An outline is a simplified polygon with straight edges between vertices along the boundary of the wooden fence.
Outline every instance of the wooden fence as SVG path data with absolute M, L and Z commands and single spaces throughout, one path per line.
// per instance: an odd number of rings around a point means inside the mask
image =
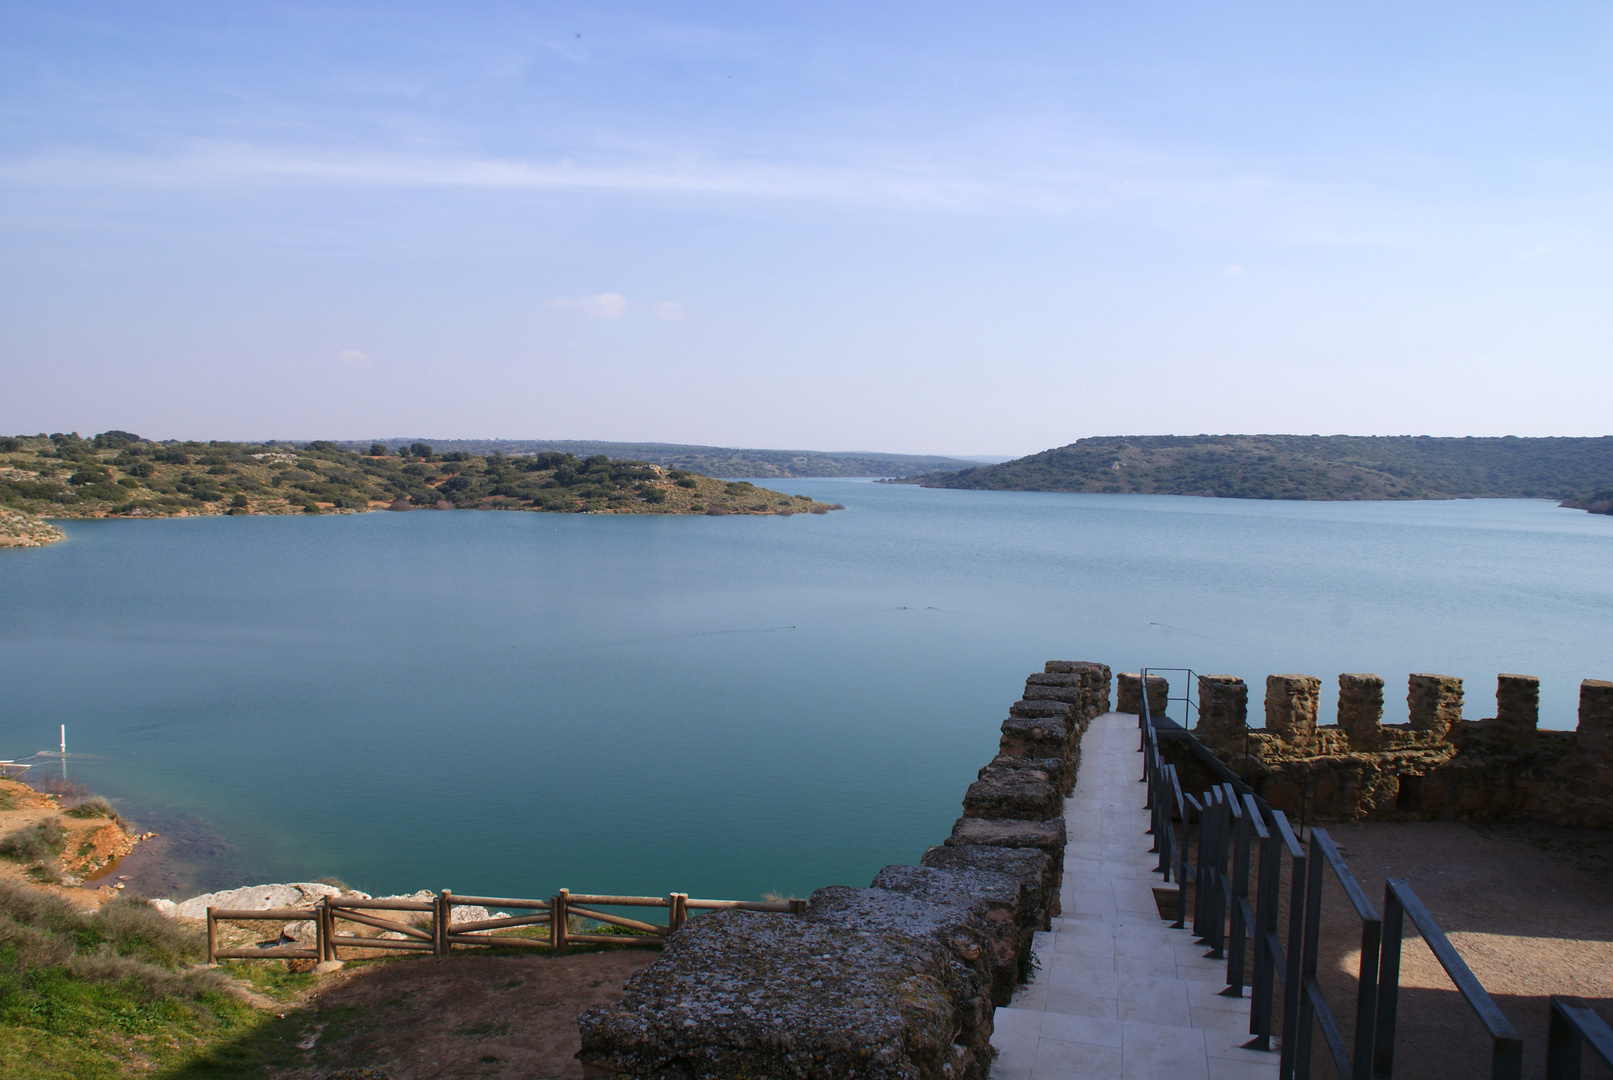
M 806 900 L 753 902 L 747 901 L 692 899 L 681 893 L 652 897 L 576 894 L 563 889 L 548 900 L 459 895 L 446 890 L 429 900 L 369 899 L 351 896 L 328 897 L 312 908 L 248 909 L 207 908 L 208 962 L 230 958 L 339 960 L 338 948 L 362 948 L 449 955 L 454 946 L 538 948 L 562 951 L 574 944 L 662 943 L 684 925 L 691 911 L 728 909 L 799 914 L 805 910 Z M 218 948 L 217 923 L 222 922 L 313 922 L 315 934 L 314 947 L 293 946 Z M 455 906 L 519 911 L 527 913 L 457 923 L 452 919 Z M 639 920 L 597 909 L 602 908 L 660 908 L 668 910 L 665 924 Z M 633 935 L 572 932 L 569 925 L 574 917 L 636 931 Z M 339 923 L 359 924 L 397 937 L 368 937 L 340 932 Z M 497 933 L 524 927 L 547 927 L 547 937 L 528 937 Z

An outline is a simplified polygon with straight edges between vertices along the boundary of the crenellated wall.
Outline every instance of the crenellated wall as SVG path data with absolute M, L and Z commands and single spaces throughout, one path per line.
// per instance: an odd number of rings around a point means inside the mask
M 1000 725 L 996 753 L 969 786 L 950 836 L 924 853 L 917 866 L 885 866 L 865 889 L 834 885 L 814 892 L 803 915 L 723 911 L 693 919 L 669 939 L 661 957 L 627 981 L 620 1002 L 591 1008 L 579 1018 L 585 1076 L 655 1080 L 690 1076 L 861 1077 L 867 1080 L 985 1080 L 990 1067 L 993 1009 L 1008 1003 L 1016 983 L 1029 972 L 1031 937 L 1057 915 L 1066 841 L 1063 801 L 1075 782 L 1081 738 L 1092 718 L 1109 710 L 1111 673 L 1105 664 L 1052 660 L 1027 679 L 1023 694 Z
M 1350 673 L 1338 676 L 1338 725 L 1318 726 L 1321 680 L 1309 675 L 1274 675 L 1267 678 L 1264 728 L 1247 728 L 1247 687 L 1234 676 L 1200 676 L 1198 687 L 1200 711 L 1194 733 L 1275 807 L 1309 821 L 1383 819 L 1528 820 L 1557 825 L 1613 828 L 1613 682 L 1586 680 L 1581 686 L 1578 729 L 1570 732 L 1539 729 L 1539 680 L 1531 675 L 1499 674 L 1494 718 L 1464 721 L 1462 679 L 1419 672 L 1408 677 L 1408 724 L 1382 723 L 1384 683 L 1376 674 Z

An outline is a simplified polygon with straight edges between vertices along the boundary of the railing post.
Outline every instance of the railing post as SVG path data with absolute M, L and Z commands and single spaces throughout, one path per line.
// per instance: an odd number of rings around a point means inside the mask
M 450 954 L 449 929 L 452 919 L 451 891 L 444 888 L 436 899 L 436 905 L 434 915 L 434 955 L 445 956 Z
M 1244 1046 L 1251 1049 L 1269 1050 L 1273 1024 L 1276 975 L 1275 968 L 1276 959 L 1271 947 L 1271 938 L 1275 936 L 1278 925 L 1282 839 L 1273 822 L 1260 849 L 1256 894 L 1254 960 L 1251 988 L 1251 1033 L 1255 1038 Z
M 687 894 L 673 893 L 668 896 L 669 908 L 668 925 L 669 935 L 678 931 L 685 924 L 687 917 Z
M 567 910 L 569 894 L 569 889 L 562 889 L 551 899 L 551 949 L 556 952 L 563 952 L 567 947 Z
M 1246 955 L 1245 944 L 1249 929 L 1244 913 L 1247 900 L 1251 840 L 1253 831 L 1248 808 L 1241 808 L 1233 796 L 1228 803 L 1236 813 L 1237 826 L 1234 837 L 1231 889 L 1231 926 L 1229 947 L 1227 957 L 1227 987 L 1221 992 L 1227 996 L 1243 997 L 1245 959 Z
M 1318 964 L 1322 873 L 1325 861 L 1316 841 L 1316 831 L 1312 830 L 1311 839 L 1307 847 L 1306 892 L 1304 908 L 1301 971 L 1297 982 L 1298 998 L 1295 1069 L 1299 1080 L 1309 1078 L 1315 1010 L 1308 989 L 1315 983 Z
M 1288 942 L 1284 983 L 1283 1027 L 1278 1080 L 1294 1080 L 1297 1061 L 1300 1002 L 1302 998 L 1301 965 L 1304 937 L 1308 869 L 1306 855 L 1301 854 L 1291 857 L 1291 883 L 1289 909 Z M 1308 1075 L 1309 1062 L 1307 1057 L 1305 1068 Z
M 207 959 L 209 964 L 216 963 L 217 935 L 216 930 L 215 907 L 209 906 L 206 910 Z
M 333 940 L 334 924 L 330 900 L 328 895 L 321 899 L 319 919 L 322 930 L 323 947 L 321 961 L 334 961 L 336 957 L 336 948 Z

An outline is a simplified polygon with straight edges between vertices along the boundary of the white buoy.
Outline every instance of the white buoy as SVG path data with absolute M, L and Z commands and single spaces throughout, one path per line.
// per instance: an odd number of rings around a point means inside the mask
M 60 730 L 60 751 L 63 757 L 65 757 L 65 724 L 62 724 Z

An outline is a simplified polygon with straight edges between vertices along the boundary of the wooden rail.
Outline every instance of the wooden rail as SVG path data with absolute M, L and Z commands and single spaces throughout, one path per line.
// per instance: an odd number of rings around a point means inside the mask
M 315 907 L 256 910 L 207 908 L 208 962 L 229 958 L 340 960 L 339 947 L 450 955 L 454 946 L 537 948 L 563 951 L 573 944 L 663 943 L 686 924 L 690 910 L 739 910 L 801 914 L 808 903 L 799 899 L 763 902 L 693 899 L 679 892 L 657 897 L 576 894 L 564 888 L 548 900 L 461 895 L 445 889 L 429 900 L 369 899 L 353 896 L 327 897 Z M 220 949 L 216 941 L 219 922 L 314 922 L 316 940 L 313 948 L 271 947 Z M 455 923 L 454 908 L 470 906 L 528 912 Z M 668 910 L 666 923 L 649 922 L 597 909 L 602 908 L 660 908 Z M 572 917 L 637 931 L 631 935 L 576 932 L 569 929 Z M 366 926 L 396 937 L 368 937 L 340 931 L 339 922 Z M 527 937 L 498 933 L 526 927 L 548 927 L 546 937 Z

